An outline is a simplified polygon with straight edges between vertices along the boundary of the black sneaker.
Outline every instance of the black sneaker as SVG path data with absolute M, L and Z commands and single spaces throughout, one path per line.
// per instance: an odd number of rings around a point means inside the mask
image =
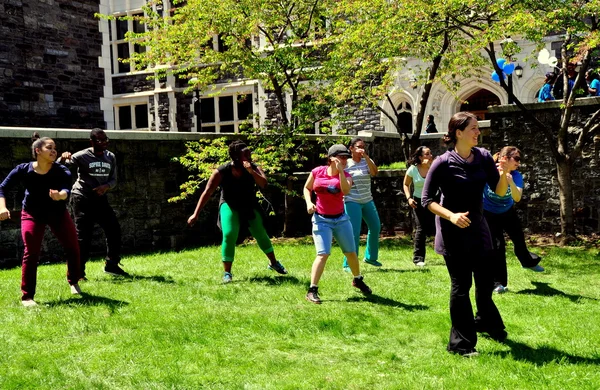
M 306 298 L 307 300 L 316 304 L 321 304 L 322 302 L 319 296 L 318 291 L 318 287 L 310 287 L 306 295 Z
M 121 276 L 128 277 L 130 276 L 127 272 L 120 268 L 118 263 L 107 262 L 105 263 L 104 272 L 106 273 L 115 276 Z
M 278 261 L 277 260 L 274 264 L 270 264 L 268 267 L 269 270 L 272 270 L 280 274 L 286 275 L 288 273 L 284 266 Z
M 365 284 L 363 280 L 363 276 L 359 276 L 354 278 L 353 277 L 352 286 L 359 289 L 364 295 L 368 295 L 372 294 L 372 290 Z

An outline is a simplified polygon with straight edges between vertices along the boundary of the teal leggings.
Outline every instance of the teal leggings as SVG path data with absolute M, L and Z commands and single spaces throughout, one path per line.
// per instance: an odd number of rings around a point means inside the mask
M 223 203 L 220 208 L 220 218 L 223 236 L 222 245 L 222 262 L 233 262 L 235 254 L 235 248 L 240 228 L 240 222 L 239 213 L 231 209 L 227 203 Z M 264 227 L 261 215 L 254 209 L 255 218 L 249 221 L 249 231 L 256 240 L 261 250 L 266 254 L 272 253 L 274 250 L 272 244 Z

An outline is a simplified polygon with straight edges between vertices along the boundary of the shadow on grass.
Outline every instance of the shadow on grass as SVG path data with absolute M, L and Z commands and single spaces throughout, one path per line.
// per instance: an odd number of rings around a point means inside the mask
M 556 296 L 568 298 L 570 300 L 575 303 L 577 303 L 582 299 L 587 299 L 596 301 L 599 299 L 579 295 L 567 294 L 559 290 L 549 286 L 549 283 L 539 282 L 532 281 L 531 283 L 536 287 L 533 289 L 522 290 L 515 293 L 520 294 L 527 294 L 545 296 Z
M 282 275 L 280 276 L 259 276 L 251 277 L 247 279 L 249 282 L 256 283 L 263 283 L 269 285 L 276 286 L 289 284 L 292 285 L 307 285 L 307 280 L 301 280 L 294 276 L 288 275 Z
M 510 347 L 510 351 L 502 351 L 491 353 L 493 355 L 498 355 L 504 357 L 511 355 L 516 360 L 520 360 L 527 361 L 536 365 L 539 366 L 554 362 L 562 364 L 571 364 L 575 365 L 580 364 L 600 365 L 600 358 L 592 358 L 577 356 L 546 346 L 542 346 L 538 348 L 533 348 L 525 344 L 508 339 L 502 343 Z
M 98 279 L 104 281 L 110 281 L 116 283 L 128 283 L 138 281 L 149 281 L 168 284 L 176 284 L 175 280 L 169 276 L 166 277 L 161 275 L 153 275 L 147 276 L 143 275 L 131 274 L 128 276 L 112 276 L 108 278 Z
M 419 268 L 415 267 L 415 268 L 404 269 L 390 268 L 380 268 L 376 270 L 375 270 L 371 272 L 390 273 L 430 273 L 431 271 L 430 269 L 426 268 Z
M 358 297 L 352 297 L 347 299 L 347 302 L 360 302 L 364 301 L 376 304 L 393 307 L 398 307 L 408 311 L 413 311 L 428 310 L 430 307 L 423 305 L 415 305 L 407 304 L 388 298 L 380 296 L 375 294 L 372 294 L 368 296 Z
M 44 305 L 51 307 L 66 306 L 75 305 L 98 306 L 105 306 L 109 308 L 113 312 L 116 308 L 128 305 L 129 303 L 125 301 L 121 301 L 101 296 L 96 296 L 83 292 L 78 296 L 74 296 L 70 298 L 63 300 L 50 301 Z

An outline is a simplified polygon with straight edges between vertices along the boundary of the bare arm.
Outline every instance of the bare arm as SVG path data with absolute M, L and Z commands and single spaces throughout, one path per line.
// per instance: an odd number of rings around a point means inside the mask
M 363 154 L 363 158 L 364 157 L 369 169 L 370 175 L 372 176 L 376 176 L 378 173 L 378 168 L 372 159 L 367 155 L 366 150 Z
M 412 198 L 410 190 L 410 186 L 411 186 L 413 181 L 411 176 L 405 174 L 403 184 L 403 190 L 409 205 L 412 209 L 417 207 L 416 201 Z
M 193 226 L 197 220 L 199 213 L 208 201 L 219 185 L 221 181 L 221 175 L 218 170 L 214 170 L 210 178 L 209 179 L 205 189 L 201 195 L 193 214 L 189 217 L 187 222 L 189 226 Z
M 512 199 L 516 202 L 520 202 L 522 195 L 522 188 L 517 186 L 514 182 L 511 174 L 507 174 L 506 177 L 511 190 L 511 195 Z
M 245 169 L 251 174 L 254 179 L 256 183 L 261 189 L 266 187 L 268 181 L 266 176 L 264 172 L 260 167 L 256 165 L 256 169 L 253 168 L 251 163 L 247 161 L 244 161 L 243 164 Z
M 303 193 L 307 208 L 307 212 L 312 215 L 316 210 L 316 206 L 313 204 L 312 199 L 312 191 L 314 182 L 314 178 L 312 172 L 311 172 L 308 177 L 303 189 Z

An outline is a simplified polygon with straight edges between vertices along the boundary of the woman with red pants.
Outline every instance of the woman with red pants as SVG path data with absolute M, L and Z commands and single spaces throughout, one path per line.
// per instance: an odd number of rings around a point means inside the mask
M 34 296 L 36 291 L 37 269 L 42 242 L 47 225 L 65 249 L 67 258 L 67 279 L 73 294 L 81 294 L 78 284 L 80 273 L 80 262 L 78 241 L 74 224 L 66 209 L 66 201 L 68 197 L 71 185 L 71 175 L 67 168 L 55 162 L 57 155 L 56 147 L 53 140 L 47 137 L 41 138 L 34 132 L 32 148 L 32 154 L 35 161 L 21 164 L 14 168 L 0 185 L 0 222 L 10 218 L 10 213 L 6 206 L 5 190 L 17 183 L 22 183 L 25 188 L 25 195 L 22 203 L 21 222 L 21 232 L 24 244 L 24 253 L 22 263 L 22 279 L 21 286 L 23 306 L 35 306 Z

